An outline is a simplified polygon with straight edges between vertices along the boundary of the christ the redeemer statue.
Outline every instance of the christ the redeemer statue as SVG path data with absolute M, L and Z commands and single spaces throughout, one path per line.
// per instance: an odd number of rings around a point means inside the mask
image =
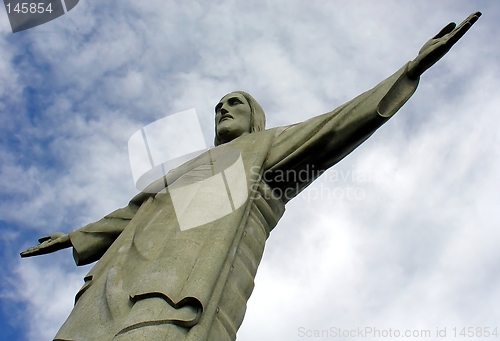
M 128 205 L 111 213 L 100 220 L 67 233 L 56 233 L 40 239 L 39 244 L 22 252 L 21 257 L 34 256 L 72 247 L 77 266 L 97 262 L 84 279 L 85 283 L 77 294 L 74 309 L 53 340 L 70 341 L 125 341 L 160 340 L 227 341 L 236 339 L 236 333 L 243 320 L 247 302 L 253 289 L 256 272 L 263 253 L 266 240 L 284 212 L 286 203 L 302 191 L 323 171 L 334 165 L 363 142 L 400 109 L 415 91 L 421 75 L 448 52 L 451 48 L 477 20 L 482 13 L 476 12 L 457 26 L 451 22 L 424 45 L 417 57 L 378 85 L 334 110 L 301 123 L 266 130 L 264 110 L 248 93 L 237 91 L 224 95 L 215 108 L 215 147 L 178 167 L 132 199 Z

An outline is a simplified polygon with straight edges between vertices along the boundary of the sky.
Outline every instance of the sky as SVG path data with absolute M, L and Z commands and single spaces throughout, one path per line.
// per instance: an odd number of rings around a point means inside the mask
M 414 335 L 430 330 L 429 340 L 453 339 L 464 327 L 474 333 L 500 331 L 500 258 L 499 161 L 500 48 L 496 42 L 499 29 L 500 4 L 495 1 L 466 0 L 415 1 L 369 0 L 184 1 L 83 0 L 64 16 L 35 28 L 13 34 L 4 9 L 0 9 L 0 260 L 2 267 L 0 285 L 0 340 L 50 341 L 69 313 L 75 296 L 91 266 L 75 267 L 70 248 L 50 255 L 21 259 L 18 252 L 37 243 L 39 237 L 58 231 L 66 232 L 99 219 L 127 202 L 137 193 L 128 159 L 127 140 L 139 129 L 165 116 L 195 108 L 207 143 L 214 137 L 214 106 L 223 95 L 234 90 L 245 90 L 257 99 L 266 112 L 268 128 L 292 124 L 329 111 L 376 85 L 415 57 L 422 45 L 450 21 L 459 22 L 479 9 L 484 15 L 444 58 L 422 76 L 418 90 L 404 107 L 368 140 L 287 205 L 287 211 L 268 240 L 238 340 L 316 340 L 385 339 L 389 330 Z M 371 330 L 372 334 L 342 337 L 342 331 Z M 376 329 L 382 337 L 372 338 Z

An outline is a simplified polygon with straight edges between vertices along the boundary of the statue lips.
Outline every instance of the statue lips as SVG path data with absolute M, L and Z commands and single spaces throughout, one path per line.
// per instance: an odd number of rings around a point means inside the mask
M 233 117 L 229 114 L 225 114 L 220 118 L 219 123 L 220 123 L 225 120 L 228 119 L 233 119 Z

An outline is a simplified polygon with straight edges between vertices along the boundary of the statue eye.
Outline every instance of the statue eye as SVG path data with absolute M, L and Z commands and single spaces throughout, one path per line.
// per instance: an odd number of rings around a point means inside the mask
M 228 103 L 232 106 L 239 104 L 243 104 L 242 101 L 237 98 L 232 98 L 228 100 Z

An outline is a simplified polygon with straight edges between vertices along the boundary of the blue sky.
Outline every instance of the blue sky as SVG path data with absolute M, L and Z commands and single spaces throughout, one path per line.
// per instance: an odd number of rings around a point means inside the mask
M 113 0 L 103 3 L 82 0 L 71 12 L 49 23 L 12 35 L 4 9 L 0 15 L 0 258 L 4 265 L 0 287 L 0 340 L 50 340 L 71 310 L 73 299 L 89 267 L 75 267 L 70 250 L 24 260 L 18 254 L 43 235 L 58 231 L 66 232 L 93 221 L 122 206 L 136 193 L 128 160 L 127 141 L 136 130 L 167 115 L 195 107 L 205 136 L 213 137 L 213 107 L 224 94 L 237 89 L 251 93 L 267 112 L 267 127 L 288 125 L 333 109 L 381 81 L 416 56 L 420 47 L 450 21 L 460 21 L 478 9 L 484 15 L 447 56 L 423 76 L 418 90 L 400 112 L 366 142 L 288 205 L 286 214 L 269 238 L 238 340 L 303 340 L 298 331 L 366 327 L 403 330 L 447 328 L 449 338 L 453 327 L 499 327 L 500 313 L 496 306 L 500 299 L 499 163 L 499 52 L 498 43 L 500 5 L 493 1 L 313 1 L 143 1 Z M 348 198 L 348 188 L 359 196 Z

